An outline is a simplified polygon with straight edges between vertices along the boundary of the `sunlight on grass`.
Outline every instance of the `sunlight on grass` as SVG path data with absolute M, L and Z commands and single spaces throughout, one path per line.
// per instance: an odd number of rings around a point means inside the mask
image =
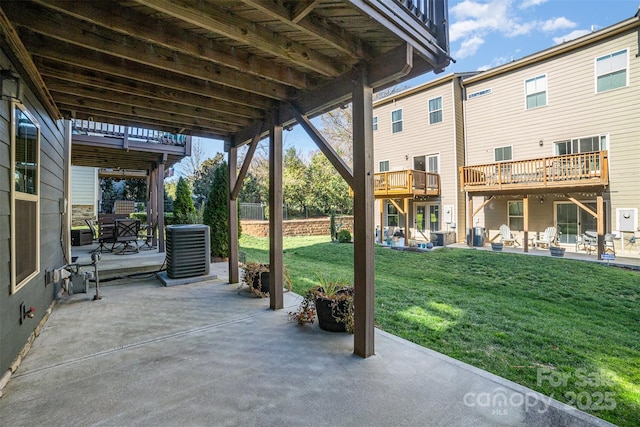
M 452 306 L 447 304 L 430 301 L 428 304 L 429 307 L 447 314 L 453 317 L 459 318 L 463 314 L 463 310 Z
M 434 331 L 443 331 L 453 326 L 456 322 L 434 315 L 428 312 L 421 307 L 413 306 L 406 310 L 399 312 L 398 315 L 410 322 L 420 323 L 422 325 Z

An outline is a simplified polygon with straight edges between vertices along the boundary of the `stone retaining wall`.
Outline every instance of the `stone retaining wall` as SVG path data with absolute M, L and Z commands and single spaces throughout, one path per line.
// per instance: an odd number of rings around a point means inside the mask
M 94 205 L 76 205 L 75 203 L 72 207 L 72 226 L 75 227 L 80 226 L 84 226 L 87 224 L 83 221 L 86 219 L 94 219 L 95 221 L 96 216 L 94 210 Z
M 314 236 L 329 235 L 330 231 L 330 217 L 324 217 L 322 218 L 317 218 L 297 220 L 291 220 L 283 221 L 283 236 L 291 237 L 294 236 Z M 261 221 L 241 220 L 242 233 L 244 234 L 256 237 L 268 237 L 269 233 L 269 221 Z M 341 216 L 335 218 L 336 225 L 340 229 L 347 229 L 353 234 L 353 216 Z

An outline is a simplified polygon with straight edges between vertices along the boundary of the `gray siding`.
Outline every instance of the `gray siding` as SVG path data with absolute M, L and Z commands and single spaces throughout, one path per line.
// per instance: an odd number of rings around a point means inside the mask
M 4 373 L 16 356 L 22 349 L 50 305 L 59 289 L 54 285 L 44 286 L 44 269 L 59 267 L 65 264 L 60 238 L 62 227 L 58 201 L 64 196 L 64 160 L 66 156 L 62 122 L 54 121 L 50 118 L 33 94 L 25 85 L 24 104 L 37 121 L 41 128 L 40 211 L 40 251 L 41 257 L 40 274 L 12 295 L 7 291 L 10 287 L 10 197 L 11 183 L 8 178 L 10 174 L 10 103 L 5 100 L 0 101 L 0 261 L 0 280 L 5 290 L 0 292 L 0 375 Z M 28 306 L 33 306 L 36 310 L 34 319 L 28 319 L 21 326 L 18 321 L 20 304 L 24 302 Z M 4 70 L 11 66 L 7 57 L 0 51 L 0 64 Z
M 72 166 L 72 203 L 75 205 L 95 205 L 97 198 L 97 169 L 92 167 Z

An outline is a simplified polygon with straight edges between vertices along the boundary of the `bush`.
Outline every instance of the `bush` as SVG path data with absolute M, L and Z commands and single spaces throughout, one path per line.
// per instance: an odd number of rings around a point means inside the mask
M 351 234 L 348 230 L 344 229 L 343 229 L 338 232 L 338 242 L 341 243 L 350 243 L 352 238 Z
M 174 224 L 188 224 L 195 223 L 197 219 L 196 211 L 191 197 L 191 193 L 187 181 L 180 177 L 176 190 L 176 199 L 174 203 Z

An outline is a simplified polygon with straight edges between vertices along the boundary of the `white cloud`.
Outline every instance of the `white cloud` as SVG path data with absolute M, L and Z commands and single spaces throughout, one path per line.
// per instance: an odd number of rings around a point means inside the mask
M 547 2 L 549 0 L 523 0 L 520 6 L 521 9 L 525 9 L 536 6 Z
M 575 30 L 563 36 L 555 37 L 553 39 L 554 43 L 558 44 L 572 40 L 590 33 L 590 31 L 588 30 Z
M 566 29 L 575 28 L 577 24 L 575 22 L 571 21 L 564 17 L 558 17 L 545 21 L 541 23 L 541 30 L 544 32 L 551 32 Z
M 485 71 L 489 69 L 493 68 L 506 63 L 510 60 L 509 59 L 505 57 L 496 57 L 488 64 L 477 67 L 477 71 Z
M 485 40 L 478 36 L 474 36 L 462 42 L 460 47 L 454 55 L 455 58 L 460 59 L 475 55 L 478 49 L 484 44 Z
M 453 23 L 450 28 L 450 40 L 453 41 L 475 35 L 474 33 L 481 33 L 494 31 L 498 31 L 509 21 L 508 12 L 511 4 L 511 0 L 492 0 L 486 3 L 470 0 L 464 0 L 451 8 L 450 13 L 453 18 Z

